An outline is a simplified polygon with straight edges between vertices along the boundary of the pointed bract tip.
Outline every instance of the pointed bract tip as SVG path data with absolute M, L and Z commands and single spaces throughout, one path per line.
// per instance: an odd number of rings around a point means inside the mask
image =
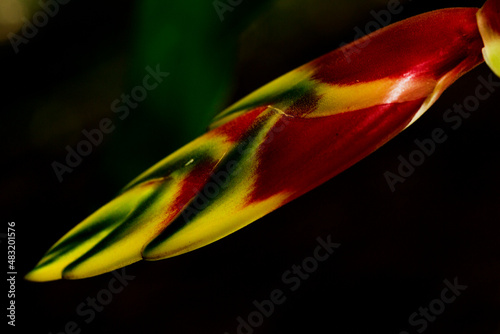
M 43 268 L 35 267 L 34 269 L 27 273 L 24 277 L 25 280 L 33 282 L 45 282 L 58 280 L 62 279 L 62 277 L 61 272 L 57 272 L 52 270 L 47 270 Z
M 477 18 L 479 30 L 484 43 L 483 54 L 485 61 L 492 71 L 500 78 L 500 0 L 487 0 L 483 7 L 478 11 Z

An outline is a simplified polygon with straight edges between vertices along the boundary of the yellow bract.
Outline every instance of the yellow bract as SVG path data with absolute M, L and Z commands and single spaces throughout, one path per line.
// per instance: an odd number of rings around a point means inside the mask
M 500 31 L 496 30 L 491 25 L 496 24 L 497 28 L 500 27 L 499 23 L 490 22 L 489 17 L 485 11 L 493 8 L 492 2 L 490 8 L 486 9 L 486 5 L 478 11 L 477 16 L 479 30 L 485 46 L 482 51 L 485 61 L 492 71 L 500 78 Z M 500 17 L 495 17 L 496 20 L 500 20 Z
M 275 105 L 276 99 L 283 95 L 293 91 L 294 88 L 303 89 L 307 87 L 312 87 L 316 85 L 315 81 L 310 79 L 314 72 L 314 69 L 311 65 L 307 64 L 287 73 L 258 89 L 224 110 L 214 118 L 214 120 L 210 126 L 211 129 L 218 127 L 237 117 L 245 112 L 261 106 L 267 106 L 271 105 L 279 108 L 284 106 L 279 105 Z
M 315 111 L 304 116 L 308 118 L 329 116 L 355 110 L 359 110 L 379 105 L 394 103 L 399 103 L 417 100 L 427 96 L 433 91 L 436 81 L 432 79 L 424 79 L 416 80 L 409 75 L 404 77 L 396 79 L 383 79 L 367 82 L 363 82 L 351 85 L 335 85 L 318 83 L 318 87 L 315 93 L 322 97 Z
M 63 270 L 70 264 L 85 254 L 102 240 L 121 223 L 126 216 L 135 209 L 135 208 L 144 198 L 148 198 L 155 190 L 151 187 L 140 187 L 127 192 L 117 197 L 102 207 L 75 227 L 60 239 L 47 253 L 32 271 L 25 276 L 26 279 L 33 281 L 47 281 L 61 279 Z M 76 238 L 73 243 L 67 240 L 74 238 L 78 235 L 87 231 L 91 232 L 94 229 L 98 230 L 94 234 L 90 233 L 88 237 L 82 238 Z M 99 230 L 99 225 L 104 220 L 110 223 L 105 226 L 106 227 Z M 65 241 L 69 243 L 67 247 L 61 247 Z
M 240 229 L 281 206 L 290 194 L 280 193 L 259 202 L 248 204 L 248 200 L 253 190 L 257 166 L 259 161 L 256 157 L 258 150 L 266 139 L 267 134 L 282 116 L 270 107 L 267 111 L 270 115 L 256 137 L 249 142 L 247 148 L 248 155 L 238 160 L 236 169 L 231 173 L 232 177 L 226 186 L 227 190 L 222 192 L 212 199 L 210 204 L 201 211 L 180 230 L 167 237 L 157 245 L 153 247 L 147 246 L 143 253 L 144 260 L 158 260 L 182 254 L 214 242 Z

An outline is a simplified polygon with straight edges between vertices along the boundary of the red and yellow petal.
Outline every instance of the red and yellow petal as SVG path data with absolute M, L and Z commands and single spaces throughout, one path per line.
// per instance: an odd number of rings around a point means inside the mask
M 391 25 L 321 57 L 286 74 L 257 90 L 223 111 L 214 121 L 209 132 L 175 152 L 131 182 L 119 196 L 78 225 L 53 246 L 26 279 L 37 281 L 87 277 L 113 270 L 141 259 L 156 260 L 178 255 L 205 246 L 243 227 L 323 183 L 367 156 L 409 126 L 425 112 L 452 83 L 486 59 L 489 66 L 499 75 L 499 14 L 500 0 L 488 0 L 483 8 L 460 8 L 440 10 L 420 15 Z

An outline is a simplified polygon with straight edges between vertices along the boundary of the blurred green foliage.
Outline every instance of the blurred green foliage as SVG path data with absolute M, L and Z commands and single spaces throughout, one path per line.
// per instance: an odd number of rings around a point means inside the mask
M 137 3 L 135 28 L 133 40 L 132 62 L 129 75 L 129 88 L 142 83 L 146 65 L 155 68 L 158 64 L 160 69 L 171 74 L 157 88 L 149 93 L 147 99 L 140 104 L 123 123 L 113 136 L 113 144 L 109 146 L 106 155 L 108 163 L 128 167 L 115 171 L 117 177 L 127 183 L 136 174 L 204 132 L 214 115 L 225 107 L 232 92 L 237 52 L 238 37 L 255 15 L 273 0 L 244 2 L 228 11 L 219 14 L 212 1 L 201 0 L 181 1 L 164 1 L 148 0 Z

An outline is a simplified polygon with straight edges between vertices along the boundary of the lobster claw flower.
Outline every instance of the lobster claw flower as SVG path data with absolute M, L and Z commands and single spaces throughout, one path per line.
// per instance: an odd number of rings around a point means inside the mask
M 141 260 L 158 260 L 178 255 L 202 247 L 232 233 L 323 183 L 373 152 L 418 119 L 453 82 L 485 60 L 496 74 L 500 76 L 500 0 L 488 0 L 482 8 L 458 8 L 438 10 L 413 17 L 386 27 L 291 71 L 252 93 L 228 108 L 216 117 L 208 132 L 167 157 L 135 179 L 118 196 L 75 227 L 58 241 L 25 278 L 35 281 L 84 278 L 107 272 Z

